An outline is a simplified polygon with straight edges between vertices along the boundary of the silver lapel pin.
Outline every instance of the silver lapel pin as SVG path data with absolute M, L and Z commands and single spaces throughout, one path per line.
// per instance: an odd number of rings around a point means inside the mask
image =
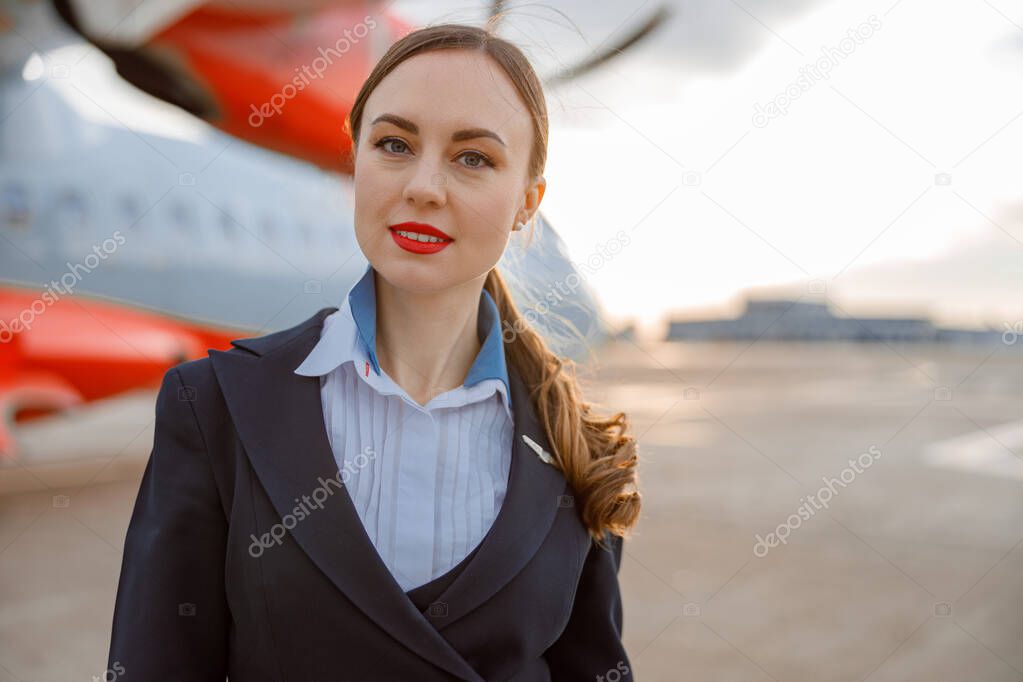
M 521 438 L 535 451 L 541 460 L 548 464 L 554 465 L 554 458 L 548 453 L 537 443 L 531 439 L 524 433 Z

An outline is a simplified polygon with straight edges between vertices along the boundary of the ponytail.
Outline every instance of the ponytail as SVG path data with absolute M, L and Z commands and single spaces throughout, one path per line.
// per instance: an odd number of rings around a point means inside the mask
M 495 301 L 502 322 L 515 330 L 512 340 L 504 342 L 506 358 L 530 389 L 530 398 L 553 448 L 556 464 L 568 480 L 583 522 L 590 534 L 602 546 L 606 532 L 622 537 L 638 520 L 642 497 L 636 488 L 637 445 L 633 436 L 628 434 L 629 421 L 625 413 L 620 411 L 609 416 L 594 413 L 591 404 L 583 400 L 576 374 L 576 363 L 570 359 L 563 359 L 551 351 L 543 338 L 522 317 L 501 274 L 495 266 L 488 274 L 484 286 Z

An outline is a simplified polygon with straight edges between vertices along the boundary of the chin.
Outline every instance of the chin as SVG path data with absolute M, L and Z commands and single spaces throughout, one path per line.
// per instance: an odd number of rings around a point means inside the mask
M 440 253 L 424 258 L 402 252 L 398 257 L 387 255 L 377 260 L 371 259 L 374 268 L 388 283 L 397 288 L 411 292 L 424 293 L 444 290 L 456 283 L 450 263 L 442 263 L 438 260 L 434 260 Z

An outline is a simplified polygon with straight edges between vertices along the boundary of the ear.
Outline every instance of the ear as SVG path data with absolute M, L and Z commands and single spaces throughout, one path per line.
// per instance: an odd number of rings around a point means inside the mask
M 544 176 L 540 175 L 531 182 L 526 190 L 523 211 L 525 214 L 523 222 L 529 222 L 537 211 L 544 195 L 546 187 L 546 181 Z

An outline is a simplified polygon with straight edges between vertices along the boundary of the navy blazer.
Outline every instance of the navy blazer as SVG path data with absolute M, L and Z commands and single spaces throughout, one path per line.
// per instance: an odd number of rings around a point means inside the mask
M 121 681 L 239 682 L 336 680 L 578 682 L 633 677 L 622 641 L 622 609 L 617 576 L 622 552 L 621 538 L 607 534 L 611 551 L 600 548 L 587 533 L 562 472 L 541 460 L 523 440 L 523 434 L 552 451 L 520 375 L 509 366 L 514 422 L 514 442 L 507 494 L 495 522 L 463 568 L 426 609 L 421 611 L 393 578 L 369 538 L 340 477 L 323 421 L 319 379 L 293 373 L 319 338 L 324 318 L 338 308 L 328 307 L 294 327 L 260 337 L 234 340 L 229 351 L 208 350 L 208 357 L 179 364 L 166 372 L 157 398 L 154 442 L 127 532 L 114 613 L 108 664 Z M 317 489 L 332 491 L 319 507 L 300 512 L 299 502 Z

